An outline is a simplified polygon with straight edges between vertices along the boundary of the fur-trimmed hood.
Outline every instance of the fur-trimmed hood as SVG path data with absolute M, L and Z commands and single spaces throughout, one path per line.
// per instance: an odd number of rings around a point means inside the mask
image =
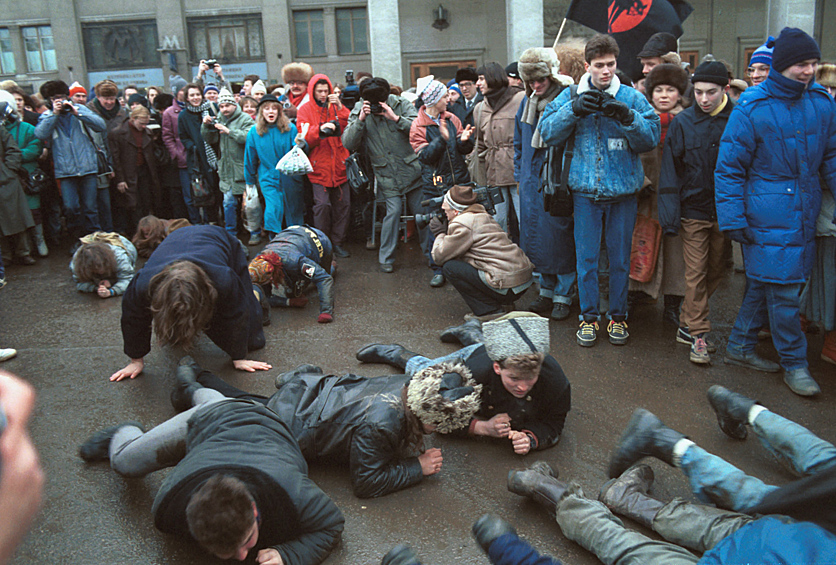
M 444 363 L 427 367 L 416 373 L 408 383 L 407 394 L 407 406 L 422 424 L 435 426 L 435 432 L 448 433 L 468 426 L 480 406 L 482 385 L 476 384 L 469 369 L 462 363 Z

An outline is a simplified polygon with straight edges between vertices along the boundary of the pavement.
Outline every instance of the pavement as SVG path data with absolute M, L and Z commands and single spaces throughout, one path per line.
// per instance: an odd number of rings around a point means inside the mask
M 351 492 L 347 467 L 312 467 L 310 476 L 333 498 L 347 518 L 342 542 L 326 564 L 373 565 L 398 542 L 412 545 L 426 565 L 489 563 L 470 535 L 471 524 L 484 513 L 495 513 L 515 525 L 520 535 L 540 550 L 572 565 L 598 564 L 595 556 L 563 537 L 553 519 L 536 505 L 505 490 L 507 471 L 542 459 L 559 469 L 561 479 L 577 481 L 590 498 L 596 496 L 605 479 L 609 454 L 634 408 L 645 407 L 701 445 L 770 484 L 783 484 L 793 479 L 753 438 L 740 443 L 722 435 L 704 395 L 714 383 L 754 396 L 773 410 L 805 426 L 832 443 L 836 438 L 834 367 L 819 360 L 823 336 L 808 334 L 811 371 L 823 388 L 823 395 L 812 400 L 795 396 L 775 373 L 770 375 L 722 364 L 722 353 L 743 293 L 744 275 L 730 272 L 711 302 L 711 319 L 719 349 L 711 366 L 696 366 L 688 361 L 688 348 L 675 342 L 675 328 L 662 321 L 662 303 L 638 306 L 630 315 L 630 344 L 616 348 L 600 337 L 594 348 L 581 348 L 575 344 L 577 305 L 568 320 L 551 323 L 551 352 L 561 364 L 572 385 L 572 405 L 562 439 L 556 447 L 520 458 L 507 443 L 431 436 L 426 445 L 443 449 L 443 471 L 414 487 L 377 499 L 357 499 Z M 77 292 L 69 274 L 67 248 L 59 248 L 32 267 L 7 266 L 8 285 L 0 291 L 0 347 L 18 348 L 18 357 L 1 365 L 33 384 L 39 395 L 31 429 L 47 478 L 43 509 L 12 563 L 125 564 L 220 564 L 192 543 L 156 531 L 149 508 L 166 470 L 138 479 L 123 479 L 105 464 L 85 464 L 77 455 L 77 446 L 98 429 L 126 420 L 138 420 L 150 427 L 174 415 L 168 399 L 180 351 L 154 346 L 141 376 L 131 381 L 109 383 L 108 376 L 127 364 L 120 330 L 121 298 L 104 299 Z M 431 274 L 415 241 L 400 244 L 393 275 L 377 271 L 377 253 L 349 243 L 352 256 L 338 262 L 334 323 L 318 325 L 315 293 L 305 309 L 273 309 L 265 348 L 250 356 L 273 364 L 271 371 L 251 374 L 234 371 L 229 358 L 203 335 L 192 353 L 198 363 L 237 386 L 263 394 L 272 394 L 275 375 L 309 361 L 329 372 L 379 376 L 391 372 L 387 366 L 359 364 L 353 354 L 369 342 L 396 342 L 432 358 L 456 350 L 438 339 L 441 329 L 459 323 L 469 310 L 451 285 L 436 290 L 428 285 Z M 694 500 L 683 474 L 653 459 L 657 481 L 651 493 L 665 500 L 678 496 Z M 778 359 L 768 340 L 757 349 L 764 357 Z M 518 304 L 522 309 L 537 296 L 531 290 Z M 655 535 L 628 521 L 627 526 Z

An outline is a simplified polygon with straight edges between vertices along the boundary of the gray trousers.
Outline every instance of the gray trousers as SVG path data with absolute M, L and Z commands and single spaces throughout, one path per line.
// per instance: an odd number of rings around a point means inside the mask
M 572 494 L 564 497 L 558 506 L 556 519 L 564 535 L 596 555 L 604 565 L 693 565 L 701 559 L 685 548 L 702 553 L 711 549 L 723 539 L 755 519 L 752 517 L 711 507 L 698 506 L 681 499 L 675 499 L 661 509 L 654 520 L 653 529 L 668 541 L 656 541 L 638 532 L 629 529 L 600 502 Z
M 126 477 L 141 477 L 160 469 L 176 465 L 186 454 L 186 443 L 189 419 L 198 411 L 212 404 L 227 399 L 219 391 L 202 387 L 193 393 L 193 408 L 179 414 L 146 432 L 135 426 L 122 426 L 111 439 L 109 447 L 109 457 L 112 469 L 119 474 Z
M 393 264 L 399 233 L 398 227 L 402 213 L 402 203 L 400 196 L 385 198 L 386 213 L 382 221 L 380 238 L 379 257 L 379 264 Z M 421 212 L 422 191 L 420 188 L 412 190 L 406 194 L 408 212 L 412 214 Z M 422 249 L 426 238 L 427 229 L 419 230 L 419 238 Z

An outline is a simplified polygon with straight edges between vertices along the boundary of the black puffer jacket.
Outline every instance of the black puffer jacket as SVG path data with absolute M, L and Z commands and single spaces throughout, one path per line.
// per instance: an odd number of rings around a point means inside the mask
M 307 465 L 298 446 L 286 424 L 265 406 L 246 400 L 226 400 L 197 411 L 188 422 L 187 454 L 167 476 L 155 498 L 153 506 L 156 527 L 164 532 L 191 539 L 186 519 L 186 507 L 192 495 L 206 480 L 219 473 L 237 478 L 245 483 L 254 499 L 261 518 L 258 541 L 248 556 L 253 559 L 260 549 L 274 547 L 286 565 L 314 565 L 323 561 L 338 541 L 344 526 L 343 515 L 331 499 L 307 477 Z
M 720 141 L 734 105 L 731 100 L 727 100 L 726 106 L 715 117 L 705 113 L 696 104 L 680 112 L 671 122 L 666 137 L 662 157 L 658 197 L 659 219 L 665 234 L 675 234 L 679 231 L 681 218 L 709 221 L 717 220 L 715 201 L 715 181 L 714 174 L 719 153 Z
M 441 134 L 440 128 L 426 113 L 422 107 L 410 130 L 410 142 L 422 165 L 422 175 L 423 191 L 425 196 L 441 196 L 445 189 L 457 184 L 470 183 L 470 177 L 464 157 L 474 149 L 474 142 L 472 137 L 466 141 L 461 140 L 462 127 L 458 118 L 449 112 L 444 112 L 440 117 L 444 119 L 450 137 L 445 141 Z
M 317 460 L 349 464 L 354 494 L 360 498 L 379 497 L 421 482 L 423 475 L 416 453 L 412 453 L 406 443 L 408 427 L 400 394 L 409 377 L 399 376 L 370 378 L 349 374 L 341 376 L 327 376 L 305 375 L 283 386 L 267 403 L 290 427 L 309 463 Z

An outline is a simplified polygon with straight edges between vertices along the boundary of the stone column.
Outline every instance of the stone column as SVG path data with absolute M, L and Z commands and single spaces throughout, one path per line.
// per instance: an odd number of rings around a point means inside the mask
M 164 50 L 160 52 L 160 62 L 163 73 L 164 82 L 163 86 L 169 94 L 171 88 L 170 79 L 172 75 L 170 53 L 174 54 L 178 74 L 188 82 L 192 79 L 191 67 L 188 63 L 188 38 L 184 11 L 182 3 L 178 0 L 156 0 L 155 8 L 158 38 L 158 47 Z
M 265 50 L 269 79 L 283 82 L 281 78 L 281 70 L 283 66 L 293 61 L 293 54 L 291 46 L 291 37 L 294 31 L 287 0 L 263 0 L 262 7 L 262 21 Z
M 61 80 L 69 81 L 71 66 L 74 79 L 86 83 L 86 64 L 82 50 L 82 38 L 81 27 L 78 21 L 76 6 L 76 2 L 72 0 L 56 0 L 48 2 L 50 20 L 58 67 L 57 72 Z M 55 78 L 51 76 L 43 78 L 47 80 Z
M 786 26 L 799 28 L 813 36 L 815 31 L 816 0 L 767 0 L 766 4 L 767 18 L 767 34 L 777 38 L 781 30 Z
M 519 56 L 528 48 L 544 46 L 544 19 L 543 0 L 506 0 L 507 42 L 507 63 L 518 60 Z
M 403 84 L 405 80 L 402 63 L 399 13 L 398 0 L 369 0 L 367 7 L 369 22 L 370 51 L 373 76 L 383 77 L 392 84 Z

